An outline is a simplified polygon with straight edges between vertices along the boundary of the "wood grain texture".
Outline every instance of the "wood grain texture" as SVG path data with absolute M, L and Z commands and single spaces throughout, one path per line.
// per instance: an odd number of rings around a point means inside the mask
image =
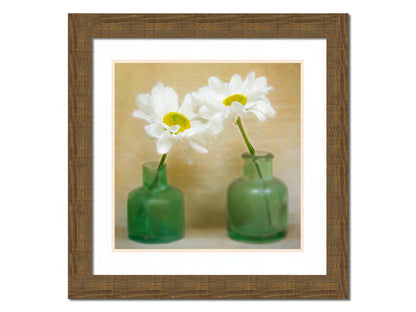
M 349 18 L 348 14 L 226 14 L 222 15 L 174 14 L 170 15 L 158 14 L 133 15 L 115 14 L 69 14 L 68 53 L 69 60 L 68 95 L 69 110 L 68 157 L 69 185 L 68 222 L 68 272 L 69 276 L 68 297 L 72 299 L 111 299 L 116 298 L 139 299 L 343 299 L 349 298 Z M 327 275 L 323 276 L 185 276 L 100 276 L 92 274 L 92 93 L 92 38 L 327 38 Z

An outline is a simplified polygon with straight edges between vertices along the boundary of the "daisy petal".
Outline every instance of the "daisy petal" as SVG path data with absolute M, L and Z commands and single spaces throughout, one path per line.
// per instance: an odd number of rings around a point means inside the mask
M 230 110 L 230 114 L 232 118 L 234 118 L 238 116 L 245 116 L 247 113 L 245 108 L 241 103 L 237 102 L 233 102 L 231 105 Z
M 147 111 L 151 106 L 151 98 L 149 94 L 143 93 L 144 94 L 139 94 L 136 98 L 136 104 L 140 110 L 145 111 Z
M 203 105 L 207 106 L 210 110 L 212 110 L 216 112 L 222 111 L 225 109 L 223 104 L 222 102 L 225 96 L 217 93 L 213 91 L 207 86 L 203 87 L 201 87 L 198 91 L 198 92 L 193 94 L 193 98 L 198 106 L 203 106 Z
M 197 115 L 194 111 L 194 105 L 193 100 L 191 94 L 187 94 L 184 99 L 181 106 L 178 111 L 188 117 L 188 119 L 192 119 L 196 117 Z
M 199 111 L 199 115 L 203 118 L 206 119 L 210 119 L 213 114 L 212 110 L 211 110 L 206 106 L 202 106 Z
M 194 141 L 193 140 L 189 140 L 189 146 L 194 150 L 200 153 L 208 153 L 208 150 L 204 147 L 198 144 Z
M 193 149 L 189 146 L 188 145 L 187 154 L 187 159 L 188 163 L 192 165 L 194 162 L 194 153 Z
M 197 133 L 197 129 L 191 127 L 190 129 L 186 129 L 186 130 L 177 134 L 177 136 L 181 137 L 182 138 L 189 138 L 193 136 Z
M 208 144 L 207 139 L 207 133 L 203 133 L 210 128 L 205 128 L 205 129 L 202 133 L 198 133 L 192 137 L 192 140 L 196 142 L 197 144 L 202 145 L 206 145 Z
M 256 108 L 255 109 L 259 111 L 268 117 L 274 117 L 276 113 L 274 109 L 273 109 L 269 103 L 263 102 L 257 102 Z
M 215 92 L 222 95 L 226 95 L 227 93 L 227 89 L 225 84 L 220 80 L 216 77 L 210 77 L 208 80 L 209 87 Z
M 244 90 L 249 90 L 252 86 L 255 80 L 255 74 L 254 72 L 250 72 L 247 76 L 242 86 L 242 92 L 246 91 Z
M 258 98 L 262 97 L 264 98 L 268 92 L 274 89 L 273 87 L 267 86 L 267 82 L 266 78 L 262 76 L 257 78 L 249 90 L 247 90 L 247 96 L 249 97 L 258 99 Z
M 224 129 L 222 114 L 223 113 L 218 113 L 214 115 L 213 115 L 210 121 L 211 130 L 214 135 L 219 133 L 223 131 Z
M 164 87 L 164 85 L 159 82 L 152 90 L 152 95 L 154 107 L 161 117 L 165 116 L 167 113 L 178 110 L 178 97 L 176 93 L 172 88 L 168 87 Z
M 235 110 L 244 110 L 244 106 L 241 103 L 237 102 L 233 102 L 230 107 Z
M 243 82 L 241 76 L 236 74 L 237 75 L 233 75 L 230 81 L 229 86 L 229 90 L 231 94 L 241 93 L 240 92 L 240 90 L 243 84 Z
M 254 113 L 259 120 L 260 121 L 262 122 L 266 120 L 266 116 L 262 113 L 259 111 L 255 110 L 251 110 L 248 112 Z
M 193 121 L 191 123 L 192 127 L 178 134 L 181 135 L 184 137 L 194 137 L 197 135 L 202 138 L 211 127 L 209 123 L 203 123 L 199 121 L 195 121 L 196 123 L 192 125 Z
M 248 110 L 256 106 L 258 104 L 255 102 L 248 102 L 244 107 L 245 110 Z
M 267 81 L 265 77 L 263 76 L 261 77 L 259 77 L 255 80 L 254 85 L 253 87 L 257 89 L 262 89 L 267 88 Z
M 191 122 L 190 120 L 191 128 L 198 127 L 202 126 L 203 124 L 203 122 L 199 120 L 192 120 Z
M 171 134 L 167 131 L 164 131 L 164 132 L 159 138 L 157 142 L 157 152 L 160 154 L 164 154 L 168 153 L 174 143 L 175 143 L 175 139 L 173 135 L 169 135 Z
M 134 117 L 143 119 L 147 121 L 148 122 L 152 122 L 152 118 L 148 115 L 138 110 L 134 111 L 133 110 L 132 116 Z
M 175 125 L 173 126 L 167 127 L 166 131 L 170 133 L 177 133 L 179 131 L 180 127 L 179 125 Z
M 193 102 L 194 102 L 196 106 L 200 106 L 204 105 L 204 100 L 201 94 L 199 93 L 201 92 L 192 92 L 191 97 L 192 95 Z
M 157 124 L 151 124 L 144 127 L 144 128 L 146 132 L 149 136 L 154 138 L 158 138 L 163 134 L 164 130 L 164 129 L 161 125 Z

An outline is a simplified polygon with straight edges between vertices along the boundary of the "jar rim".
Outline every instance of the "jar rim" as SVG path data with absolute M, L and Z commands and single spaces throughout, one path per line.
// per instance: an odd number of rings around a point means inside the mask
M 275 156 L 271 153 L 266 151 L 255 151 L 257 152 L 253 155 L 247 152 L 244 153 L 240 156 L 244 159 L 273 159 L 274 157 Z

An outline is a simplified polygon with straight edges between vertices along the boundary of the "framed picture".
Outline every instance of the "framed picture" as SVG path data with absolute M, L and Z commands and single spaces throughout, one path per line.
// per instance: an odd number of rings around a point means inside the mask
M 267 250 L 272 249 L 301 250 L 301 142 L 301 111 L 302 61 L 282 61 L 273 63 L 260 61 L 242 63 L 238 62 L 205 60 L 180 62 L 162 61 L 142 62 L 122 60 L 113 62 L 114 94 L 114 203 L 114 251 L 137 251 L 151 249 L 190 249 L 213 250 L 246 249 Z M 232 180 L 239 177 L 251 164 L 251 158 L 240 157 L 247 149 L 238 127 L 230 120 L 224 120 L 223 129 L 212 128 L 204 136 L 203 142 L 194 149 L 186 142 L 176 142 L 167 155 L 167 181 L 183 191 L 186 199 L 185 204 L 186 236 L 178 241 L 158 245 L 139 242 L 128 238 L 128 217 L 127 196 L 138 184 L 142 175 L 144 183 L 146 171 L 140 167 L 148 161 L 158 161 L 161 157 L 157 152 L 157 144 L 161 139 L 149 137 L 144 127 L 148 127 L 148 121 L 132 118 L 132 112 L 136 111 L 136 96 L 150 90 L 160 81 L 175 88 L 180 103 L 182 98 L 198 97 L 198 89 L 215 73 L 219 79 L 230 79 L 234 74 L 234 79 L 242 85 L 249 75 L 264 77 L 272 89 L 268 94 L 273 116 L 265 118 L 260 114 L 261 122 L 257 116 L 262 111 L 250 110 L 240 119 L 250 143 L 268 153 L 271 158 L 267 162 L 271 174 L 282 179 L 288 188 L 288 224 L 284 239 L 276 240 L 266 234 L 275 234 L 280 212 L 271 208 L 263 199 L 256 206 L 257 213 L 249 210 L 245 211 L 239 201 L 234 221 L 249 224 L 241 218 L 260 219 L 251 231 L 263 234 L 254 240 L 260 240 L 261 244 L 245 241 L 251 239 L 240 237 L 243 241 L 230 239 L 224 226 L 227 222 L 227 189 Z M 191 117 L 194 123 L 210 126 L 209 119 Z M 274 222 L 276 226 L 268 228 L 268 213 Z M 265 165 L 267 160 L 260 158 L 258 162 Z M 262 173 L 267 174 L 265 167 Z M 149 228 L 149 234 L 154 234 Z
M 69 299 L 162 299 L 175 298 L 198 299 L 289 299 L 308 298 L 347 299 L 349 295 L 349 20 L 348 14 L 220 14 L 141 14 L 69 14 Z

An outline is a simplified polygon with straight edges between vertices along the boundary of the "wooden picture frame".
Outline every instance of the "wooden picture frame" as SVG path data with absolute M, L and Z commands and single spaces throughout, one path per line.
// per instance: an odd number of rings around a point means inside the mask
M 68 145 L 69 196 L 68 211 L 69 226 L 68 235 L 68 298 L 73 299 L 283 299 L 349 299 L 349 14 L 68 14 L 68 49 L 69 67 L 68 80 L 69 122 Z M 93 161 L 92 138 L 92 50 L 94 38 L 270 38 L 323 38 L 327 40 L 327 254 L 327 275 L 139 275 L 92 275 L 92 167 Z

